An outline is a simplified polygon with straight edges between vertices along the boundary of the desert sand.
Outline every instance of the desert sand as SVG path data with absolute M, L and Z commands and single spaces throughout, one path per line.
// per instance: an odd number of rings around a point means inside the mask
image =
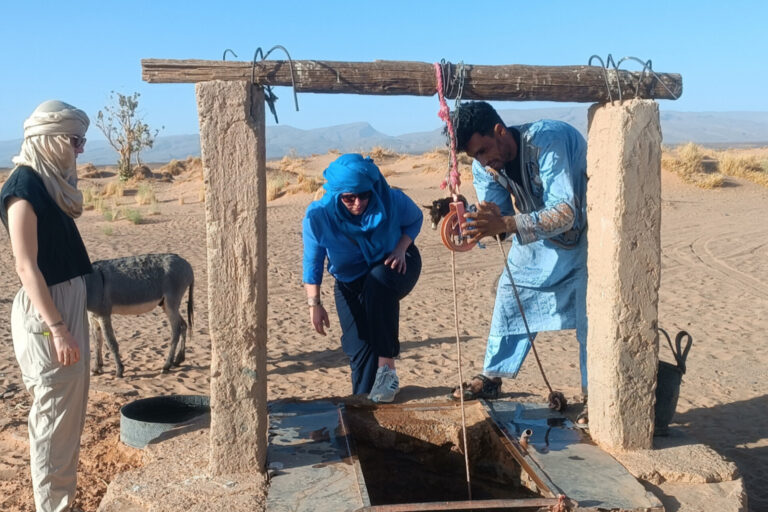
M 728 178 L 725 187 L 712 190 L 697 189 L 663 172 L 662 267 L 659 312 L 660 325 L 673 334 L 684 328 L 694 339 L 674 423 L 685 426 L 691 435 L 736 463 L 745 480 L 751 510 L 768 510 L 768 389 L 764 378 L 768 352 L 764 350 L 768 323 L 768 225 L 765 220 L 768 189 L 737 178 Z M 199 194 L 203 185 L 199 171 L 186 171 L 168 182 L 150 180 L 158 199 L 156 215 L 137 205 L 131 189 L 117 204 L 145 212 L 138 226 L 124 219 L 109 221 L 97 210 L 87 210 L 77 223 L 93 260 L 151 252 L 175 252 L 190 261 L 195 271 L 195 322 L 183 365 L 166 374 L 160 373 L 169 345 L 169 325 L 160 307 L 142 316 L 118 316 L 113 319 L 125 369 L 124 379 L 115 378 L 112 355 L 105 351 L 105 374 L 91 377 L 91 392 L 81 458 L 78 503 L 85 511 L 95 510 L 114 473 L 140 465 L 143 453 L 119 443 L 119 407 L 137 398 L 166 394 L 208 394 L 210 362 L 204 205 Z M 314 196 L 307 192 L 285 193 L 270 201 L 268 211 L 269 301 L 268 348 L 268 399 L 347 397 L 351 391 L 347 361 L 341 350 L 329 275 L 324 280 L 323 296 L 332 318 L 328 336 L 316 335 L 309 322 L 301 279 L 301 217 Z M 401 306 L 401 357 L 397 364 L 402 388 L 397 401 L 444 399 L 458 379 L 450 254 L 426 222 L 417 241 L 424 263 L 420 281 Z M 14 358 L 9 323 L 11 302 L 19 286 L 6 234 L 0 238 L 0 511 L 33 511 L 28 465 L 26 417 L 30 401 Z M 493 301 L 493 283 L 503 268 L 498 247 L 490 246 L 456 256 L 463 372 L 466 379 L 481 369 Z M 438 188 L 447 164 L 444 153 L 405 156 L 382 153 L 374 156 L 390 183 L 404 190 L 420 205 L 445 194 Z M 536 342 L 553 386 L 576 402 L 579 398 L 578 350 L 574 331 L 541 334 Z M 546 391 L 533 359 L 528 358 L 518 379 L 504 381 L 503 396 L 521 400 L 542 401 Z M 317 177 L 337 153 L 293 161 L 292 170 Z M 117 180 L 113 177 L 82 179 L 81 188 Z M 464 195 L 475 202 L 474 192 L 465 173 Z M 672 360 L 666 344 L 659 346 L 662 359 Z

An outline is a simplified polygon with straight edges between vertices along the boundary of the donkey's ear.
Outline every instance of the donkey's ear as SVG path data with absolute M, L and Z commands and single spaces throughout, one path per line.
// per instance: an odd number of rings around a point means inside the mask
M 431 205 L 423 205 L 422 203 L 421 207 L 427 210 L 431 210 L 433 206 Z

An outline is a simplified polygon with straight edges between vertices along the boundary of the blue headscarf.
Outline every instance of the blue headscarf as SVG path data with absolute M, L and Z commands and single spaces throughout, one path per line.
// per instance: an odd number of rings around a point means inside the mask
M 359 247 L 367 263 L 371 265 L 384 259 L 394 248 L 402 234 L 399 219 L 399 213 L 394 206 L 393 192 L 371 158 L 356 154 L 344 154 L 331 163 L 323 174 L 326 181 L 324 187 L 327 192 L 320 201 L 337 228 Z M 353 216 L 341 201 L 340 195 L 344 193 L 361 193 L 372 191 L 367 208 L 360 216 Z

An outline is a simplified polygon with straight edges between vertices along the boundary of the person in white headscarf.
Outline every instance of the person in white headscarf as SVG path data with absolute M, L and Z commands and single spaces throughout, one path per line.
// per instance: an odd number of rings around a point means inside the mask
M 85 275 L 92 271 L 90 260 L 74 220 L 82 214 L 82 194 L 77 190 L 76 158 L 83 151 L 89 120 L 85 112 L 60 101 L 47 101 L 38 106 L 24 125 L 24 137 L 20 154 L 12 159 L 15 165 L 0 193 L 0 217 L 9 234 L 17 273 L 22 285 L 13 302 L 11 321 L 14 349 L 24 383 L 33 398 L 28 420 L 31 472 L 37 512 L 71 511 L 75 499 L 77 466 L 89 386 L 89 336 L 86 309 Z

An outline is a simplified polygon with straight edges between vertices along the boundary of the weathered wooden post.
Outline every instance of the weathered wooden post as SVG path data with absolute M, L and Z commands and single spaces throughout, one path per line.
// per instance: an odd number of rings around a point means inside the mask
M 263 472 L 265 467 L 268 418 L 266 404 L 267 256 L 265 117 L 263 89 L 245 81 L 210 81 L 196 84 L 206 199 L 209 322 L 212 347 L 211 376 L 211 435 L 210 469 L 213 475 L 230 473 Z
M 660 178 L 661 144 L 658 104 L 652 100 L 632 100 L 592 106 L 589 113 L 588 168 L 588 262 L 589 276 L 587 297 L 588 325 L 589 415 L 591 437 L 602 447 L 613 452 L 652 448 L 656 376 L 658 356 L 658 291 L 660 280 L 660 240 L 661 194 Z

